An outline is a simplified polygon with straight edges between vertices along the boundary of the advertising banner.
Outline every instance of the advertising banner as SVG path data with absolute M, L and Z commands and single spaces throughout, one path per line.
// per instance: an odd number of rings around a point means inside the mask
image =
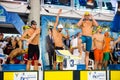
M 106 80 L 107 76 L 106 78 L 106 71 L 80 71 L 80 80 Z
M 88 80 L 106 80 L 106 72 L 104 71 L 88 71 Z
M 2 80 L 38 80 L 38 72 L 4 72 L 4 79 Z

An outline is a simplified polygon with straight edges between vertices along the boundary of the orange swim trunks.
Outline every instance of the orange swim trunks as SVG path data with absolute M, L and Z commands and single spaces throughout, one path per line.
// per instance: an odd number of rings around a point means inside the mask
M 97 49 L 95 49 L 94 52 L 94 57 L 95 61 L 102 61 L 103 59 L 103 50 Z

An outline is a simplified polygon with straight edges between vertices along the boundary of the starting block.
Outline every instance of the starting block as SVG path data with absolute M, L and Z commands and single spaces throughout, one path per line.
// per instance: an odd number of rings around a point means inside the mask
M 77 70 L 77 63 L 76 65 L 75 60 L 81 60 L 81 58 L 77 56 L 72 55 L 68 50 L 55 50 L 56 54 L 56 61 L 59 62 L 63 62 L 63 70 Z

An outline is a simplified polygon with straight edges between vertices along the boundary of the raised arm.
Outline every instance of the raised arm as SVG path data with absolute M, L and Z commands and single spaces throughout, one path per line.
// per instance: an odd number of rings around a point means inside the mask
M 84 14 L 77 24 L 78 27 L 79 25 L 79 28 L 82 24 L 84 19 Z
M 95 26 L 99 26 L 99 25 L 95 19 L 94 19 L 92 15 L 90 15 L 93 22 L 94 27 Z
M 62 8 L 61 10 L 60 8 L 57 14 L 56 21 L 54 25 L 54 29 L 56 29 L 57 26 L 59 21 L 59 16 L 62 12 Z

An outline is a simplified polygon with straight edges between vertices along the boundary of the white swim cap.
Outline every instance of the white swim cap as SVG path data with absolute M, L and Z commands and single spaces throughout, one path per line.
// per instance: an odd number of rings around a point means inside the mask
M 62 24 L 60 24 L 56 27 L 59 28 L 63 28 Z

